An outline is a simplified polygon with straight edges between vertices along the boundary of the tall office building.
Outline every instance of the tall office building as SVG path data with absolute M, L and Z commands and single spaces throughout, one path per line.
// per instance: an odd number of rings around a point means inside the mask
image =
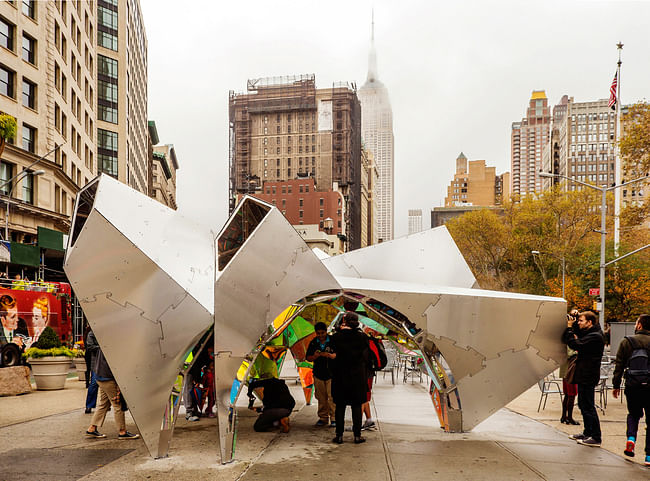
M 374 19 L 372 27 L 367 79 L 364 85 L 359 89 L 359 95 L 362 111 L 362 136 L 365 148 L 372 152 L 378 173 L 378 181 L 376 191 L 377 217 L 377 236 L 379 241 L 385 241 L 392 240 L 394 236 L 394 150 L 393 117 L 387 89 L 378 78 L 376 55 L 374 43 Z
M 39 227 L 65 232 L 69 229 L 73 204 L 77 191 L 96 175 L 96 106 L 95 102 L 96 56 L 96 12 L 91 2 L 84 1 L 74 2 L 57 1 L 49 2 L 23 1 L 18 2 L 0 2 L 0 103 L 0 111 L 15 118 L 17 126 L 16 138 L 6 144 L 0 165 L 0 179 L 3 209 L 10 208 L 8 221 L 2 230 L 2 237 L 13 242 L 31 244 L 36 242 Z
M 500 175 L 496 175 L 496 168 L 486 166 L 486 160 L 475 160 L 469 161 L 462 151 L 456 160 L 456 171 L 453 179 L 447 189 L 447 196 L 445 200 L 445 207 L 470 206 L 493 206 L 500 205 L 510 199 L 510 173 L 506 172 Z
M 97 0 L 97 9 L 97 173 L 105 173 L 114 177 L 141 192 L 148 194 L 148 141 L 147 96 L 147 42 L 139 0 Z
M 348 250 L 359 248 L 361 244 L 361 113 L 355 86 L 337 82 L 330 88 L 317 89 L 314 74 L 288 77 L 249 80 L 246 93 L 229 92 L 230 136 L 230 211 L 234 210 L 239 195 L 262 192 L 265 182 L 274 183 L 312 177 L 318 192 L 339 191 L 343 197 L 341 235 L 345 236 Z M 319 222 L 319 229 L 325 229 L 324 219 Z
M 422 231 L 422 209 L 409 209 L 408 214 L 408 235 L 412 234 L 417 233 Z
M 533 91 L 528 106 L 525 117 L 519 122 L 513 122 L 511 134 L 511 164 L 512 178 L 511 191 L 514 198 L 536 193 L 542 190 L 541 178 L 538 174 L 542 166 L 542 152 L 544 147 L 548 142 L 551 116 L 547 98 L 544 91 Z

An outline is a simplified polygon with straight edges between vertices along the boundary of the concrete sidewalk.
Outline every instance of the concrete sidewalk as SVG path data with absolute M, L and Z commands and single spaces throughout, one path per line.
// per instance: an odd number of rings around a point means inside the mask
M 111 412 L 102 431 L 109 436 L 106 440 L 85 439 L 83 433 L 90 421 L 90 416 L 83 413 L 84 383 L 69 381 L 65 391 L 34 393 L 12 398 L 0 398 L 0 457 L 3 461 L 0 480 L 201 480 L 206 479 L 259 481 L 321 479 L 411 481 L 443 476 L 459 480 L 565 480 L 623 479 L 631 481 L 650 479 L 650 471 L 607 451 L 578 445 L 556 429 L 507 409 L 501 410 L 470 433 L 446 434 L 440 429 L 424 384 L 392 384 L 380 377 L 374 391 L 374 406 L 379 428 L 365 433 L 367 443 L 354 446 L 351 433 L 345 433 L 343 445 L 332 445 L 333 429 L 315 427 L 316 405 L 305 406 L 300 386 L 289 383 L 297 403 L 290 434 L 256 433 L 251 429 L 256 415 L 240 405 L 236 461 L 227 465 L 218 464 L 216 441 L 216 420 L 204 418 L 194 424 L 180 418 L 175 431 L 169 458 L 157 460 L 150 459 L 141 440 L 119 441 Z M 513 404 L 536 409 L 539 398 L 532 389 Z M 131 418 L 127 416 L 128 429 L 136 430 Z M 551 405 L 541 415 L 549 417 Z

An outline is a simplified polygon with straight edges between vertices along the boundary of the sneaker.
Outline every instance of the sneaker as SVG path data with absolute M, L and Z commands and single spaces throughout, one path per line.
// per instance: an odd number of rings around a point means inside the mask
M 325 426 L 329 423 L 327 421 L 320 419 L 316 422 L 315 426 L 320 427 Z
M 645 459 L 645 463 L 643 464 L 647 467 L 650 467 L 650 455 L 647 455 Z
M 85 408 L 85 414 L 91 414 L 92 412 L 92 408 Z
M 586 437 L 588 438 L 581 439 L 577 441 L 579 444 L 591 447 L 600 447 L 601 445 L 601 441 L 595 440 L 595 439 L 591 437 Z
M 280 419 L 281 431 L 283 433 L 288 433 L 290 429 L 290 424 L 289 417 L 285 417 Z
M 195 415 L 192 415 L 188 417 L 186 415 L 186 419 L 191 422 L 194 422 L 199 421 L 200 418 L 199 417 Z
M 634 451 L 635 447 L 635 439 L 633 438 L 629 438 L 626 443 L 626 447 L 624 451 L 625 456 L 634 457 L 635 455 Z
M 371 419 L 367 419 L 363 425 L 362 426 L 362 430 L 363 430 L 375 427 L 376 425 L 375 421 Z
M 141 436 L 138 434 L 134 434 L 127 431 L 123 434 L 118 434 L 118 438 L 121 439 L 137 439 Z
M 105 438 L 106 436 L 107 435 L 103 434 L 100 433 L 96 430 L 92 431 L 86 431 L 86 437 L 93 438 Z
M 571 435 L 570 434 L 569 439 L 571 439 L 577 441 L 585 439 L 587 437 L 582 433 L 579 433 Z
M 330 424 L 330 427 L 336 427 L 336 421 L 332 421 Z

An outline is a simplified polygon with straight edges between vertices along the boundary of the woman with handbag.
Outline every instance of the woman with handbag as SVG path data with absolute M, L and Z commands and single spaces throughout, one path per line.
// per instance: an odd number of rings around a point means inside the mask
M 577 357 L 577 352 L 567 346 L 567 362 L 561 366 L 560 372 L 560 376 L 563 380 L 563 389 L 564 395 L 562 403 L 562 410 L 561 423 L 571 425 L 577 425 L 581 424 L 573 419 L 573 410 L 577 393 L 577 385 L 573 381 L 575 372 Z M 568 316 L 571 319 L 576 320 L 579 313 L 575 308 Z

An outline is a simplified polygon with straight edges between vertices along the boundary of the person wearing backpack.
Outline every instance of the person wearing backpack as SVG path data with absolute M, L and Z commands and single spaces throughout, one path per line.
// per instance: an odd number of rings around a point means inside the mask
M 366 419 L 362 426 L 363 430 L 369 429 L 375 426 L 376 424 L 371 415 L 370 403 L 372 392 L 373 383 L 377 372 L 385 368 L 387 364 L 387 356 L 381 339 L 376 338 L 369 334 L 368 337 L 368 342 L 369 350 L 368 355 L 369 359 L 367 373 L 367 377 L 368 389 L 366 402 L 362 406 L 362 412 L 365 416 Z
M 636 321 L 634 336 L 627 336 L 621 340 L 616 357 L 613 379 L 613 398 L 618 398 L 620 394 L 621 379 L 625 378 L 625 393 L 628 411 L 627 420 L 627 439 L 624 454 L 630 457 L 634 457 L 634 452 L 640 418 L 645 414 L 646 419 L 645 466 L 650 467 L 650 431 L 648 427 L 650 412 L 650 315 L 644 313 Z
M 595 405 L 595 388 L 600 381 L 600 369 L 604 346 L 604 337 L 595 314 L 590 311 L 580 312 L 577 320 L 569 318 L 561 340 L 577 353 L 574 381 L 578 386 L 578 405 L 583 417 L 584 432 L 568 436 L 580 444 L 591 447 L 601 447 L 602 437 L 599 419 Z

